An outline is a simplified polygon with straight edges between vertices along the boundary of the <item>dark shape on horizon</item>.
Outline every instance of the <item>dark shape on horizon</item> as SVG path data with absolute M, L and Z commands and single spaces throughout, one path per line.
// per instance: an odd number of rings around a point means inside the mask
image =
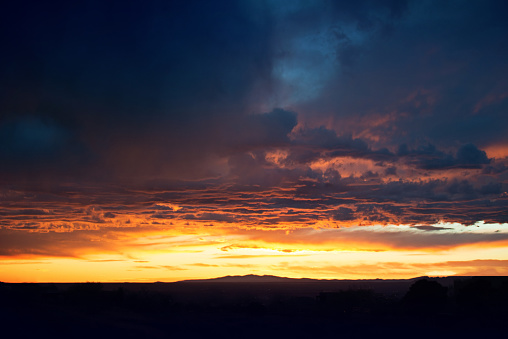
M 413 285 L 411 285 L 409 290 L 403 299 L 403 303 L 406 309 L 412 314 L 427 315 L 434 314 L 443 309 L 447 301 L 447 291 L 448 289 L 436 281 L 425 279 L 417 280 Z

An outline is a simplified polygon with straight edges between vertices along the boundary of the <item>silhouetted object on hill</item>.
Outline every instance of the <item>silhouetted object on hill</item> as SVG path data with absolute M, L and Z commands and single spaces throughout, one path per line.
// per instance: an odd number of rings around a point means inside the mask
M 447 301 L 447 288 L 438 283 L 439 282 L 425 279 L 417 280 L 413 285 L 411 285 L 409 290 L 403 299 L 403 304 L 406 310 L 412 314 L 424 315 L 425 314 L 434 314 L 440 311 L 445 305 Z

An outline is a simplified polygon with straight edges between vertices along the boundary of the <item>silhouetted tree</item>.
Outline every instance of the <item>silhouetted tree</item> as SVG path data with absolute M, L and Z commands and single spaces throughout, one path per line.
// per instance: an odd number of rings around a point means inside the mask
M 408 311 L 414 314 L 434 314 L 443 308 L 447 300 L 447 288 L 443 286 L 436 281 L 432 281 L 427 279 L 422 279 L 413 283 L 403 299 L 403 303 Z

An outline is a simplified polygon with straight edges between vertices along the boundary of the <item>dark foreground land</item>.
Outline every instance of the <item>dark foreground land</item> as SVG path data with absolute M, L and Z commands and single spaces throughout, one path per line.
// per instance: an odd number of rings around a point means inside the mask
M 363 280 L 357 281 L 290 279 L 262 276 L 228 277 L 211 280 L 143 284 L 131 283 L 29 284 L 0 283 L 0 323 L 6 338 L 190 338 L 385 338 L 440 338 L 451 337 L 474 338 L 504 337 L 508 331 L 508 277 L 469 277 L 421 278 L 406 280 Z

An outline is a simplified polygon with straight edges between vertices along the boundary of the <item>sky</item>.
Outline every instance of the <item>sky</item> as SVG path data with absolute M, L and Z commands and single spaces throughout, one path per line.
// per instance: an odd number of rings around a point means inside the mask
M 369 1 L 242 0 L 232 1 L 18 1 L 7 4 L 0 15 L 0 282 L 167 281 L 251 274 L 328 279 L 409 278 L 426 275 L 508 275 L 508 4 L 504 1 L 373 0 Z

